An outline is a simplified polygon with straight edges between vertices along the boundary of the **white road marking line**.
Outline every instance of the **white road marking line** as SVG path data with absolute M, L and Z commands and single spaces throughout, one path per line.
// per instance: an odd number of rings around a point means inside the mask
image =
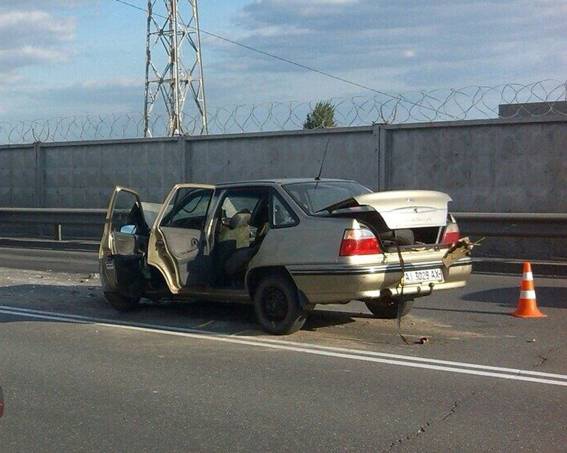
M 262 338 L 261 341 L 270 342 L 277 344 L 304 346 L 325 350 L 340 352 L 353 353 L 365 355 L 390 358 L 445 365 L 468 368 L 496 371 L 518 375 L 522 375 L 546 377 L 561 379 L 567 379 L 567 375 L 549 373 L 534 371 L 484 365 L 465 362 L 450 361 L 437 359 L 387 353 L 336 347 L 332 347 L 307 343 L 301 343 L 289 341 L 285 341 Z
M 507 368 L 493 367 L 467 363 L 445 361 L 415 357 L 358 350 L 325 347 L 293 342 L 264 339 L 260 340 L 250 337 L 237 337 L 205 331 L 199 331 L 192 329 L 185 329 L 162 325 L 122 322 L 117 320 L 65 314 L 4 306 L 0 306 L 0 313 L 16 316 L 59 321 L 92 323 L 102 327 L 116 328 L 144 332 L 244 345 L 296 352 L 375 363 L 380 363 L 401 366 L 489 377 L 554 385 L 567 386 L 567 375 L 544 373 Z M 440 364 L 449 364 L 455 366 L 444 366 Z M 543 376 L 555 378 L 551 379 L 542 378 Z M 529 377 L 532 375 L 542 377 Z

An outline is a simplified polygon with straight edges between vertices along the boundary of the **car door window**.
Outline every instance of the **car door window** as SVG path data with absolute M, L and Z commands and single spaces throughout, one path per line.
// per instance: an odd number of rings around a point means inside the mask
M 238 212 L 246 211 L 252 213 L 256 207 L 261 197 L 256 193 L 237 193 L 229 193 L 223 201 L 222 208 L 222 215 L 225 217 L 231 217 Z
M 180 189 L 175 199 L 168 212 L 164 216 L 160 226 L 166 227 L 170 227 L 191 229 L 195 229 L 199 230 L 203 228 L 206 218 L 208 208 L 213 192 L 208 189 L 200 189 L 188 188 L 186 189 Z
M 236 248 L 241 248 L 250 246 L 255 240 L 257 232 L 263 225 L 269 223 L 267 209 L 268 202 L 267 191 L 264 189 L 238 189 L 227 192 L 222 202 L 219 215 L 221 219 L 218 237 L 219 242 L 235 241 Z
M 122 227 L 126 226 L 130 226 L 134 227 L 132 233 L 141 230 L 144 225 L 139 200 L 135 194 L 126 190 L 120 190 L 116 192 L 111 218 L 111 231 L 121 231 Z
M 272 198 L 271 219 L 271 224 L 273 228 L 281 228 L 294 226 L 298 223 L 298 219 L 293 212 L 278 195 L 274 193 Z

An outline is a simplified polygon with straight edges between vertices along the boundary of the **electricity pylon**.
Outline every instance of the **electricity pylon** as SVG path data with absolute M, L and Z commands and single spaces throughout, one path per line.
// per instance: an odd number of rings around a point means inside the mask
M 145 85 L 144 126 L 144 137 L 151 137 L 152 112 L 159 99 L 163 100 L 168 119 L 167 127 L 169 136 L 181 135 L 189 133 L 200 134 L 208 134 L 204 83 L 201 54 L 197 0 L 148 0 Z M 184 128 L 183 117 L 187 96 L 189 100 L 186 113 L 192 116 L 191 127 Z

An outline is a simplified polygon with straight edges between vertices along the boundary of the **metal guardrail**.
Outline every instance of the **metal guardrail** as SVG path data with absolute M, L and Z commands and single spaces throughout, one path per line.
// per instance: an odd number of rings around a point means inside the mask
M 100 227 L 101 232 L 105 222 L 106 209 L 85 209 L 63 208 L 0 208 L 0 225 L 4 224 L 19 225 L 39 225 L 52 226 L 53 230 L 53 238 L 59 241 L 63 239 L 63 225 Z
M 466 212 L 454 212 L 453 214 L 456 218 L 463 233 L 467 235 L 476 236 L 522 238 L 567 238 L 567 214 L 559 213 L 488 213 Z
M 463 234 L 472 236 L 505 237 L 520 238 L 524 237 L 539 238 L 567 238 L 567 214 L 559 213 L 490 213 L 468 212 L 453 212 L 459 223 Z M 62 240 L 63 225 L 78 226 L 83 225 L 102 229 L 105 219 L 106 209 L 43 208 L 5 208 L 0 208 L 0 224 L 23 225 L 29 224 L 51 226 L 53 227 L 53 237 L 57 240 Z

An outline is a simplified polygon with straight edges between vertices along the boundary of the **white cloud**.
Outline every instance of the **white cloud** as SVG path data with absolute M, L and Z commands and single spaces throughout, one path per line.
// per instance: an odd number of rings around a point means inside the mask
M 36 63 L 65 61 L 68 58 L 66 53 L 55 49 L 45 48 L 41 48 L 30 46 L 22 46 L 24 47 L 4 50 L 0 50 L 0 62 L 5 66 L 11 65 L 13 68 Z
M 2 104 L 10 115 L 5 117 L 4 120 L 21 119 L 30 119 L 30 115 L 39 118 L 53 118 L 62 116 L 83 114 L 108 115 L 127 112 L 141 112 L 143 107 L 144 81 L 140 78 L 120 78 L 92 79 L 82 81 L 61 83 L 55 86 L 35 86 L 21 85 L 4 90 L 0 87 L 2 94 Z M 37 107 L 30 110 L 32 105 Z
M 257 0 L 246 4 L 235 17 L 236 30 L 232 35 L 246 44 L 341 76 L 356 73 L 360 82 L 381 90 L 439 88 L 457 87 L 470 84 L 496 84 L 517 80 L 531 81 L 548 78 L 565 78 L 567 69 L 560 49 L 567 47 L 567 30 L 564 26 L 567 16 L 564 0 L 440 0 L 432 2 L 373 0 Z M 308 74 L 302 69 L 241 49 L 211 42 L 213 51 L 222 57 L 208 67 L 210 77 L 217 77 L 237 62 L 244 86 L 263 84 L 268 80 L 281 80 L 281 84 L 274 82 L 273 99 L 288 99 L 298 93 L 298 87 L 278 89 L 295 78 L 295 73 Z M 334 90 L 329 97 L 353 90 L 347 85 L 334 83 L 320 75 L 314 83 L 318 92 L 324 86 Z
M 550 78 L 565 78 L 567 73 L 567 29 L 563 26 L 567 19 L 567 11 L 564 0 L 442 0 L 432 1 L 398 0 L 251 0 L 234 15 L 233 26 L 221 31 L 223 35 L 246 44 L 387 92 L 402 92 L 433 88 L 448 88 L 479 84 L 495 85 L 508 81 L 526 81 Z M 243 49 L 203 34 L 202 39 L 208 102 L 211 107 L 274 101 L 322 99 L 372 93 Z M 63 0 L 19 0 L 17 8 L 6 8 L 0 2 L 0 86 L 30 73 L 19 69 L 26 67 L 40 68 L 73 60 L 76 42 L 76 21 L 60 12 L 70 4 Z M 41 106 L 43 116 L 80 112 L 104 113 L 126 111 L 141 111 L 143 103 L 143 80 L 136 78 L 115 78 L 112 74 L 130 74 L 119 65 L 105 80 L 104 74 L 97 73 L 97 79 L 82 81 L 49 82 L 47 86 L 28 86 L 10 97 L 10 110 L 14 115 L 25 114 L 31 104 Z M 84 50 L 96 46 L 96 42 L 81 42 Z M 84 5 L 94 0 L 73 0 L 74 5 Z M 10 90 L 5 89 L 4 103 Z
M 27 10 L 18 9 L 14 10 L 8 9 L 4 6 L 0 11 L 0 74 L 5 82 L 7 74 L 14 77 L 18 69 L 26 66 L 66 62 L 72 54 L 72 44 L 75 37 L 76 24 L 74 19 L 69 17 L 59 17 L 51 13 L 37 9 Z

